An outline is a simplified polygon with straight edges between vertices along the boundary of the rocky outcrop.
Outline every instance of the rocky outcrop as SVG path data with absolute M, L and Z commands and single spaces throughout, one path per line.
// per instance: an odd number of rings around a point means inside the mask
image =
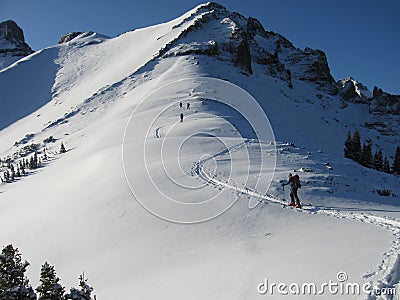
M 26 43 L 23 32 L 21 28 L 12 20 L 8 20 L 0 23 L 0 55 L 4 57 L 5 56 L 14 56 L 21 57 L 26 56 L 34 52 Z
M 333 92 L 335 91 L 335 81 L 330 72 L 330 68 L 329 68 L 326 56 L 324 52 L 320 50 L 314 50 L 307 47 L 302 54 L 303 56 L 303 62 L 308 62 L 304 65 L 306 65 L 303 76 L 299 79 L 310 81 L 315 83 L 321 86 L 325 86 Z
M 58 44 L 66 43 L 70 41 L 83 33 L 84 32 L 72 32 L 67 34 L 63 36 L 62 36 L 58 42 Z
M 331 74 L 325 54 L 321 51 L 308 48 L 301 50 L 294 47 L 292 43 L 282 36 L 271 31 L 266 31 L 260 21 L 251 17 L 247 18 L 235 12 L 230 12 L 222 6 L 212 1 L 199 7 L 196 12 L 184 20 L 177 27 L 188 21 L 194 23 L 186 29 L 173 41 L 160 51 L 158 57 L 177 56 L 191 54 L 207 55 L 223 61 L 227 61 L 240 68 L 244 74 L 253 75 L 255 64 L 261 66 L 265 75 L 273 77 L 286 82 L 289 87 L 293 87 L 293 80 L 299 80 L 311 82 L 320 89 L 335 95 L 338 91 L 336 83 Z
M 370 103 L 372 97 L 372 92 L 365 86 L 351 77 L 350 77 L 339 80 L 337 83 L 337 86 L 339 90 L 340 95 L 343 100 L 352 102 L 357 103 Z
M 380 88 L 375 86 L 372 93 L 366 86 L 350 77 L 338 81 L 337 84 L 339 90 L 339 94 L 344 101 L 347 102 L 367 104 L 369 109 L 369 112 L 373 114 L 389 115 L 400 115 L 400 95 L 393 95 L 389 93 L 385 92 Z
M 373 97 L 370 106 L 370 112 L 374 113 L 385 114 L 400 115 L 400 95 L 393 95 L 389 93 L 383 91 L 382 89 L 375 86 L 373 90 Z

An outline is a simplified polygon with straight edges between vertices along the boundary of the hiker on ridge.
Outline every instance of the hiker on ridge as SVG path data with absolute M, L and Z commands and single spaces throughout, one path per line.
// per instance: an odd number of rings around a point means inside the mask
M 292 176 L 291 172 L 290 174 L 289 172 L 288 178 L 289 178 L 287 183 L 282 183 L 282 186 L 289 185 L 290 183 L 291 189 L 290 195 L 291 201 L 292 202 L 288 205 L 290 206 L 293 206 L 297 208 L 301 208 L 301 206 L 299 198 L 297 194 L 298 189 L 301 187 L 299 176 L 299 175 Z M 296 204 L 295 202 L 296 199 Z

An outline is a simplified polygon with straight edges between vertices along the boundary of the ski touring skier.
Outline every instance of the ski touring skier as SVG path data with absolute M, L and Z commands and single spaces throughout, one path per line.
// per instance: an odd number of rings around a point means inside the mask
M 187 109 L 190 109 L 190 103 L 188 101 L 187 105 Z
M 296 174 L 294 177 L 291 172 L 290 174 L 289 172 L 288 178 L 289 178 L 287 183 L 282 183 L 283 189 L 285 185 L 289 185 L 290 183 L 291 190 L 290 194 L 291 202 L 289 205 L 289 206 L 293 206 L 297 208 L 301 208 L 301 206 L 299 198 L 297 194 L 298 189 L 301 187 L 299 176 L 299 175 Z M 296 204 L 295 202 L 296 199 Z
M 181 113 L 180 116 L 180 122 L 183 122 L 183 113 Z

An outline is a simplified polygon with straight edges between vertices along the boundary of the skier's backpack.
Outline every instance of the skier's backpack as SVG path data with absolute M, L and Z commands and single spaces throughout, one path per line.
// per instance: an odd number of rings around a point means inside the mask
M 297 189 L 301 188 L 301 185 L 299 175 L 296 174 L 293 178 L 295 179 L 293 179 L 294 185 L 294 187 Z

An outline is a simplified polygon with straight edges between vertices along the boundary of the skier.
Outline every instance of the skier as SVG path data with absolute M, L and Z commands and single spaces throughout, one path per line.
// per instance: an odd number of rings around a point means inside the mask
M 290 184 L 291 188 L 290 199 L 291 197 L 291 204 L 290 202 L 289 206 L 294 206 L 297 208 L 301 208 L 301 206 L 299 198 L 297 194 L 297 190 L 301 187 L 300 184 L 299 176 L 298 175 L 292 176 L 292 175 L 290 172 L 288 176 L 289 179 L 287 183 L 282 183 L 283 188 L 286 185 Z M 295 198 L 296 200 L 296 205 L 295 202 Z
M 187 103 L 187 109 L 190 109 L 190 103 Z
M 180 122 L 183 122 L 183 113 L 181 113 L 180 116 Z
M 183 105 L 181 101 L 180 104 L 180 108 L 183 108 Z

